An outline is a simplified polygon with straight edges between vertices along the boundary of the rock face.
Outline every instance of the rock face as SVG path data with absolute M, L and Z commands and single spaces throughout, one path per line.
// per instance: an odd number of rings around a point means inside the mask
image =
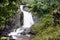
M 25 36 L 26 35 L 22 35 L 20 36 L 15 40 L 29 40 L 29 37 Z
M 20 14 L 18 13 L 12 17 L 12 20 L 7 20 L 5 21 L 5 27 L 3 28 L 3 30 L 0 31 L 1 33 L 0 34 L 2 34 L 3 36 L 7 36 L 8 33 L 14 31 L 14 29 L 16 29 L 22 25 L 20 25 Z M 2 31 L 2 32 L 1 31 Z
M 11 37 L 7 37 L 7 40 L 31 40 L 31 38 L 24 35 L 19 35 L 21 36 L 17 36 L 16 35 L 17 39 L 12 39 Z
M 33 28 L 30 32 L 31 35 L 36 35 L 35 29 L 34 31 Z

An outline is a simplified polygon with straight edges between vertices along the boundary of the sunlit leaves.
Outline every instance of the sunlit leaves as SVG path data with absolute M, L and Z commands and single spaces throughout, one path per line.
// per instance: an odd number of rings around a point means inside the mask
M 44 11 L 45 10 L 49 8 L 48 4 L 46 4 L 41 7 Z

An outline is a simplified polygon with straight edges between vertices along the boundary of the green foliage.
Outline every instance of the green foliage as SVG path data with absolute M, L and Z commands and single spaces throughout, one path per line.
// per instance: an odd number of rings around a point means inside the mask
M 31 6 L 31 9 L 29 9 L 33 12 L 37 12 L 37 16 L 41 17 L 43 15 L 49 13 L 51 9 L 54 9 L 58 7 L 59 5 L 59 4 L 58 0 L 34 0 L 34 2 Z
M 6 40 L 6 37 L 1 37 L 0 40 Z
M 37 33 L 35 37 L 36 38 L 31 39 L 34 40 L 58 40 L 59 39 L 60 40 L 60 35 L 59 37 L 60 33 L 60 25 L 54 26 L 53 23 L 53 16 L 51 14 L 48 14 L 44 15 L 41 19 L 41 21 L 33 26 L 33 28 Z
M 9 19 L 15 14 L 19 6 L 18 4 L 22 1 L 20 0 L 0 0 L 0 27 L 4 25 L 6 18 Z
M 22 0 L 20 1 L 31 5 L 32 4 L 34 3 L 34 0 Z
M 60 6 L 58 1 L 60 0 L 38 0 L 40 1 L 35 1 L 35 3 L 30 6 L 32 6 L 31 10 L 33 11 L 35 15 L 39 16 L 41 18 L 40 22 L 34 25 L 33 28 L 36 32 L 37 33 L 35 37 L 36 38 L 31 39 L 34 40 L 60 40 L 60 35 L 59 37 L 60 33 L 60 25 L 59 24 L 56 26 L 55 27 L 53 22 L 54 22 L 53 14 L 52 16 L 52 11 L 58 8 L 58 10 Z
M 40 31 L 38 30 L 42 30 L 47 27 L 52 26 L 51 23 L 53 23 L 53 18 L 51 14 L 48 14 L 44 15 L 42 18 L 41 16 L 41 21 L 33 26 L 37 33 L 38 32 Z

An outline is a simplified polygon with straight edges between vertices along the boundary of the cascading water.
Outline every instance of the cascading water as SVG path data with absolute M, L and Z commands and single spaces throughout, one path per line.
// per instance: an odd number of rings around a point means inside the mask
M 15 36 L 19 35 L 20 37 L 21 33 L 25 32 L 27 34 L 30 30 L 31 27 L 34 23 L 32 16 L 33 15 L 29 12 L 23 10 L 24 5 L 20 5 L 20 9 L 22 13 L 23 11 L 23 26 L 19 28 L 15 31 L 8 34 L 8 36 L 12 36 L 14 40 L 15 39 L 18 38 Z

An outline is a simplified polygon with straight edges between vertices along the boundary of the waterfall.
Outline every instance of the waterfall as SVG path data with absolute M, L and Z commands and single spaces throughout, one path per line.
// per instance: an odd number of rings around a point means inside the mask
M 20 9 L 22 13 L 23 11 L 23 26 L 16 29 L 16 31 L 11 32 L 7 35 L 10 36 L 14 37 L 12 38 L 14 39 L 18 38 L 15 36 L 20 36 L 21 34 L 21 33 L 25 32 L 27 34 L 29 32 L 31 27 L 34 23 L 32 16 L 32 14 L 33 13 L 29 12 L 23 10 L 24 5 L 20 5 Z

